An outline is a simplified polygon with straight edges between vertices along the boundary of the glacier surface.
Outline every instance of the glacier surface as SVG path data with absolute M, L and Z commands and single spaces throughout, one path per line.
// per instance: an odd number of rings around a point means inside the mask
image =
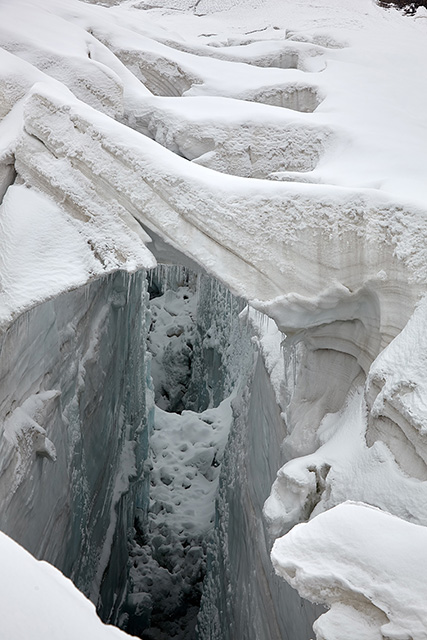
M 425 340 L 427 267 L 425 83 L 427 13 L 421 8 L 411 18 L 379 7 L 372 0 L 282 0 L 183 0 L 82 2 L 78 0 L 5 0 L 0 7 L 0 496 L 2 614 L 0 628 L 3 637 L 126 637 L 123 631 L 103 626 L 84 597 L 56 570 L 31 558 L 22 548 L 59 568 L 93 602 L 102 618 L 148 640 L 169 638 L 211 640 L 308 640 L 313 628 L 319 640 L 373 639 L 422 640 L 427 637 L 423 573 L 427 560 L 427 405 Z

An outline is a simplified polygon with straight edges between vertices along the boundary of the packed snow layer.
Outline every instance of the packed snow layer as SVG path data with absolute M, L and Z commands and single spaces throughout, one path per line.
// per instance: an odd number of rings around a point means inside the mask
M 427 298 L 422 299 L 408 323 L 392 343 L 377 358 L 371 369 L 366 390 L 367 405 L 370 410 L 366 438 L 369 445 L 379 440 L 385 442 L 395 458 L 407 474 L 425 481 L 427 477 L 427 455 L 425 439 L 426 429 L 425 415 L 426 409 L 426 367 L 424 342 L 427 306 Z
M 167 148 L 195 163 L 225 173 L 247 177 L 280 179 L 280 172 L 311 172 L 330 143 L 331 130 L 326 127 L 312 127 L 305 119 L 274 108 L 270 109 L 251 102 L 245 103 L 227 98 L 202 96 L 204 97 L 188 97 L 185 101 L 175 98 L 155 98 L 144 100 L 145 104 L 136 111 L 136 128 Z
M 102 268 L 87 243 L 60 208 L 42 194 L 23 185 L 14 185 L 9 188 L 1 206 L 0 225 L 4 246 L 0 258 L 1 274 L 0 278 L 1 286 L 0 308 L 1 318 L 4 325 L 28 307 L 41 302 L 74 286 L 85 285 L 90 274 L 102 274 Z M 37 259 L 29 260 L 30 255 Z
M 255 128 L 245 142 L 245 134 L 229 134 L 225 150 L 211 149 L 195 126 L 193 118 L 185 113 L 188 106 L 176 110 L 174 124 L 160 102 L 153 102 L 149 96 L 145 101 L 160 125 L 148 125 L 154 138 L 163 141 L 161 130 L 167 131 L 166 138 L 173 146 L 176 127 L 192 128 L 196 139 L 192 146 L 202 145 L 200 149 L 189 150 L 189 158 L 204 157 L 201 162 L 216 169 L 251 175 L 276 174 L 284 179 L 297 180 L 297 184 L 276 186 L 256 182 L 250 183 L 223 178 L 219 181 L 215 174 L 196 171 L 196 168 L 165 153 L 136 134 L 107 120 L 103 121 L 69 96 L 62 94 L 59 100 L 43 90 L 43 99 L 34 97 L 27 110 L 25 130 L 47 145 L 47 150 L 24 135 L 18 148 L 18 167 L 26 180 L 48 191 L 64 204 L 71 216 L 93 221 L 102 217 L 105 232 L 120 215 L 130 225 L 129 211 L 145 224 L 173 242 L 228 282 L 235 290 L 249 297 L 263 300 L 283 295 L 283 289 L 305 293 L 308 280 L 313 283 L 310 293 L 317 293 L 328 283 L 338 280 L 352 290 L 375 278 L 383 266 L 387 274 L 400 268 L 394 266 L 393 254 L 397 251 L 403 262 L 410 263 L 409 272 L 403 280 L 426 277 L 423 271 L 424 250 L 422 241 L 415 247 L 413 237 L 409 238 L 401 216 L 411 220 L 411 227 L 424 225 L 421 211 L 408 204 L 416 195 L 414 189 L 398 193 L 403 200 L 400 205 L 375 193 L 380 185 L 383 191 L 395 194 L 403 173 L 416 175 L 419 170 L 415 167 L 404 172 L 393 169 L 394 183 L 385 185 L 374 180 L 378 167 L 390 162 L 389 153 L 379 157 L 376 147 L 363 157 L 372 179 L 367 182 L 359 181 L 360 168 L 346 165 L 358 155 L 355 140 L 361 140 L 361 131 L 353 132 L 354 116 L 372 118 L 377 111 L 373 108 L 360 110 L 360 105 L 342 104 L 343 95 L 347 95 L 342 84 L 352 77 L 348 72 L 359 54 L 363 42 L 365 52 L 361 62 L 367 86 L 359 88 L 359 93 L 367 95 L 378 80 L 371 77 L 369 68 L 364 67 L 368 49 L 372 58 L 377 51 L 369 48 L 378 47 L 378 31 L 385 40 L 394 38 L 395 29 L 400 28 L 406 32 L 409 28 L 400 21 L 387 18 L 367 3 L 367 32 L 360 34 L 357 20 L 351 33 L 346 23 L 346 36 L 351 37 L 353 47 L 338 50 L 325 45 L 321 51 L 326 67 L 316 72 L 316 82 L 328 95 L 329 109 L 319 106 L 314 117 L 302 119 L 300 113 L 294 118 L 288 110 L 285 117 L 295 129 L 290 132 L 289 149 L 275 145 L 270 122 L 281 120 L 279 116 L 272 115 L 276 108 L 265 107 L 266 134 Z M 63 14 L 62 20 L 67 24 L 71 20 L 103 39 L 114 50 L 116 40 L 137 51 L 143 46 L 158 50 L 167 49 L 169 57 L 177 64 L 182 64 L 181 56 L 186 55 L 200 71 L 200 50 L 192 54 L 181 51 L 131 29 L 132 20 L 123 10 L 113 14 L 116 23 L 104 9 L 76 4 L 73 14 L 52 3 L 55 10 Z M 205 55 L 202 67 L 205 77 L 203 84 L 207 106 L 212 99 L 208 76 L 212 67 L 221 82 L 221 96 L 228 96 L 225 84 L 230 77 L 234 88 L 243 64 L 244 75 L 263 90 L 257 75 L 270 71 L 280 73 L 280 82 L 286 82 L 287 74 L 305 72 L 293 69 L 269 69 L 240 62 L 225 61 Z M 130 252 L 129 239 L 121 246 L 106 247 L 92 228 L 96 224 L 83 226 L 98 256 L 107 255 L 107 263 L 118 266 Z M 319 154 L 318 146 L 326 132 L 334 132 L 334 143 L 329 145 L 322 159 L 322 171 L 313 175 L 311 169 Z M 362 187 L 367 190 L 348 192 L 331 187 L 330 167 L 338 162 L 341 170 L 334 173 L 344 179 L 339 184 L 351 187 Z M 310 36 L 291 32 L 277 34 L 284 42 L 289 39 L 296 48 L 302 43 L 305 47 Z M 273 137 L 271 144 L 276 148 L 270 159 L 259 158 L 265 135 Z M 219 131 L 215 139 L 221 136 L 219 124 L 208 124 L 218 119 L 207 112 L 202 121 L 204 127 Z M 94 137 L 101 141 L 105 136 L 113 146 L 105 159 Z M 408 132 L 412 150 L 418 145 L 421 132 L 415 128 Z M 133 178 L 118 159 L 126 145 L 125 156 L 129 155 L 126 165 L 132 164 Z M 231 131 L 234 107 L 228 106 L 224 125 Z M 297 158 L 303 148 L 307 151 L 313 143 L 313 160 Z M 139 114 L 134 102 L 127 122 L 138 122 Z M 261 119 L 261 110 L 255 112 L 249 102 L 247 110 L 250 118 Z M 236 161 L 232 160 L 233 153 L 238 156 L 240 145 L 251 149 Z M 299 182 L 306 179 L 323 183 L 322 187 L 310 187 Z M 131 147 L 146 148 L 147 154 L 129 154 Z M 97 153 L 96 166 L 91 163 L 89 146 Z M 295 275 L 309 272 L 311 277 L 294 282 Z M 216 202 L 215 220 L 211 219 L 211 203 L 214 198 Z M 386 255 L 377 253 L 378 243 L 383 244 Z M 94 193 L 96 183 L 102 184 L 103 193 Z M 351 122 L 341 122 L 347 108 Z M 332 34 L 329 39 L 323 36 L 326 45 L 335 43 Z M 219 46 L 205 46 L 204 50 L 211 49 L 218 54 Z M 185 194 L 178 188 L 177 179 L 185 185 Z M 141 246 L 137 263 L 144 263 Z M 377 91 L 391 90 L 385 82 Z M 70 103 L 72 111 L 68 117 L 65 103 Z M 66 127 L 67 117 L 72 118 L 73 126 Z M 55 138 L 54 130 L 59 126 L 58 119 L 63 121 Z M 162 195 L 161 202 L 155 194 L 159 188 Z M 114 232 L 114 237 L 121 238 L 124 232 Z M 185 14 L 179 17 L 186 29 Z M 121 147 L 112 141 L 120 137 Z M 226 63 L 231 66 L 228 72 L 222 67 Z M 141 92 L 140 101 L 144 109 L 144 96 Z M 272 260 L 264 253 L 267 246 Z M 401 126 L 405 129 L 409 124 L 402 121 Z M 301 171 L 311 175 L 301 178 Z M 235 242 L 236 231 L 239 235 L 239 243 Z M 369 126 L 379 127 L 377 120 Z M 134 254 L 137 241 L 133 236 Z M 322 39 L 313 35 L 312 40 L 317 41 Z M 312 44 L 315 52 L 319 44 Z M 59 95 L 55 84 L 54 95 Z M 25 31 L 19 36 L 25 40 Z M 403 157 L 399 146 L 399 159 Z M 132 15 L 139 15 L 137 8 Z M 249 169 L 254 161 L 255 169 Z M 406 168 L 409 160 L 405 155 Z M 227 249 L 220 251 L 218 245 Z
M 326 190 L 322 187 L 305 184 L 282 184 L 222 176 L 203 167 L 193 166 L 144 137 L 140 147 L 140 135 L 121 124 L 111 121 L 70 97 L 71 104 L 65 107 L 50 90 L 40 87 L 27 104 L 26 130 L 16 151 L 16 165 L 20 175 L 60 200 L 82 230 L 99 259 L 108 265 L 134 266 L 150 259 L 141 239 L 137 252 L 126 253 L 130 240 L 123 228 L 131 213 L 142 223 L 169 241 L 223 280 L 236 292 L 254 300 L 253 304 L 276 320 L 282 330 L 292 330 L 294 326 L 324 324 L 332 318 L 339 320 L 360 320 L 379 325 L 378 332 L 386 343 L 404 326 L 425 278 L 425 247 L 422 234 L 414 238 L 411 229 L 425 224 L 420 210 L 403 208 L 384 196 L 362 192 L 356 194 L 343 189 Z M 381 311 L 378 318 L 364 318 L 376 305 Z M 64 148 L 64 140 L 73 140 L 72 148 Z M 104 240 L 106 232 L 111 233 L 108 243 Z M 58 175 L 66 175 L 66 180 L 56 180 Z

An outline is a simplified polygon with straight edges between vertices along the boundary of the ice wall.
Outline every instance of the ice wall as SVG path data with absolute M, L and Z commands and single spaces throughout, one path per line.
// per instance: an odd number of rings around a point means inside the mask
M 204 578 L 201 610 L 197 618 L 197 637 L 201 640 L 248 638 L 307 638 L 318 610 L 299 596 L 274 574 L 269 555 L 272 542 L 262 517 L 262 509 L 277 471 L 285 459 L 280 445 L 287 432 L 276 393 L 264 363 L 265 353 L 253 344 L 269 332 L 274 338 L 271 351 L 279 362 L 285 359 L 279 341 L 284 337 L 266 317 L 250 311 L 220 283 L 202 272 L 195 273 L 183 268 L 162 265 L 150 274 L 152 322 L 149 338 L 156 403 L 153 434 L 150 443 L 150 505 L 147 528 L 142 529 L 132 550 L 131 592 L 127 607 L 132 614 L 127 628 L 140 633 L 145 624 L 144 638 L 160 633 L 179 638 L 193 638 L 201 585 Z
M 187 346 L 191 337 L 192 360 L 185 391 L 189 411 L 175 417 L 176 426 L 160 414 L 156 418 L 146 405 L 146 392 L 151 399 L 150 365 L 146 353 L 151 317 L 148 308 L 148 284 L 144 271 L 131 275 L 119 271 L 36 306 L 18 317 L 2 334 L 0 372 L 2 425 L 0 486 L 2 529 L 35 555 L 57 566 L 96 603 L 101 616 L 139 633 L 144 626 L 157 625 L 167 609 L 175 616 L 175 627 L 194 628 L 202 579 L 207 575 L 199 624 L 199 638 L 256 637 L 268 631 L 272 638 L 288 632 L 305 639 L 315 616 L 312 609 L 274 575 L 269 558 L 270 543 L 261 520 L 261 509 L 282 458 L 283 421 L 261 358 L 254 369 L 254 353 L 246 311 L 238 318 L 244 304 L 206 273 L 191 274 L 180 268 L 169 268 L 169 273 L 187 274 L 183 295 L 169 300 L 170 322 L 163 335 L 170 346 L 182 336 Z M 176 431 L 186 456 L 181 468 L 194 478 L 184 486 L 170 459 L 148 465 L 150 431 L 155 428 L 152 451 L 164 446 L 158 438 L 170 436 L 168 455 L 177 447 Z M 172 371 L 178 366 L 180 345 L 174 345 L 159 363 Z M 193 300 L 192 314 L 181 317 L 180 307 L 189 293 Z M 163 275 L 165 267 L 158 268 L 162 288 L 183 289 Z M 221 492 L 215 515 L 214 500 L 222 463 Z M 134 515 L 146 542 L 134 537 Z M 163 490 L 148 491 L 149 478 Z M 129 544 L 132 540 L 132 565 L 129 582 Z M 169 588 L 170 602 L 165 604 L 164 587 Z M 180 610 L 192 623 L 180 622 Z M 182 490 L 163 492 L 178 483 Z M 233 432 L 223 458 L 230 426 Z M 205 569 L 207 543 L 211 548 Z M 199 487 L 208 484 L 205 494 Z
M 270 640 L 303 639 L 310 637 L 312 624 L 320 611 L 302 598 L 274 574 L 269 556 L 271 543 L 262 514 L 262 508 L 283 458 L 281 443 L 285 434 L 285 428 L 273 390 L 261 356 L 259 356 L 254 370 L 247 370 L 240 396 L 233 402 L 234 421 L 223 465 L 217 509 L 215 534 L 208 557 L 208 571 L 198 624 L 200 638 L 214 640 L 233 640 L 238 637 L 253 640 L 266 637 Z
M 0 376 L 1 437 L 0 442 L 0 506 L 2 530 L 10 535 L 38 558 L 43 558 L 61 569 L 86 594 L 97 604 L 104 617 L 109 617 L 120 604 L 126 586 L 127 534 L 133 523 L 135 508 L 146 510 L 147 487 L 142 465 L 147 455 L 148 427 L 145 402 L 146 372 L 145 358 L 146 322 L 146 284 L 144 271 L 133 275 L 117 272 L 37 306 L 22 315 L 1 335 Z
M 228 288 L 200 268 L 196 271 L 180 266 L 161 265 L 150 272 L 150 290 L 152 297 L 150 304 L 152 322 L 149 337 L 149 348 L 153 355 L 152 372 L 157 406 L 168 411 L 180 412 L 184 409 L 200 412 L 210 407 L 217 407 L 236 387 L 243 371 L 248 367 L 252 352 L 250 345 L 247 323 L 238 316 L 246 304 L 244 300 L 233 295 Z

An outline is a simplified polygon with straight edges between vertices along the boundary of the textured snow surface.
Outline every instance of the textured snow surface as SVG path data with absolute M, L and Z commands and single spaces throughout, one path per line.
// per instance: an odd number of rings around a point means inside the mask
M 75 398 L 90 391 L 88 370 L 110 350 L 97 349 L 100 327 L 108 325 L 102 290 L 93 315 L 87 299 L 74 301 L 79 322 L 78 359 L 68 371 L 76 395 L 63 393 L 61 355 L 76 330 L 71 318 L 55 340 L 44 319 L 46 301 L 118 270 L 131 272 L 156 266 L 156 258 L 173 259 L 180 252 L 249 302 L 242 315 L 252 328 L 260 356 L 256 372 L 234 401 L 232 433 L 218 500 L 211 569 L 199 627 L 212 640 L 236 633 L 250 640 L 268 631 L 269 640 L 288 635 L 306 640 L 310 610 L 301 625 L 291 626 L 301 602 L 276 585 L 269 574 L 267 535 L 261 522 L 261 506 L 274 482 L 263 513 L 275 543 L 273 558 L 278 572 L 305 596 L 332 608 L 315 626 L 318 639 L 368 638 L 419 639 L 427 637 L 420 573 L 423 569 L 427 470 L 426 426 L 427 422 L 425 336 L 427 265 L 427 129 L 425 124 L 427 45 L 425 11 L 406 18 L 394 10 L 385 11 L 369 0 L 137 0 L 93 2 L 74 0 L 3 0 L 0 11 L 0 322 L 7 347 L 2 371 L 2 500 L 7 507 L 4 522 L 40 551 L 41 542 L 26 529 L 18 497 L 31 502 L 32 470 L 41 461 L 56 471 L 68 452 L 57 432 L 72 421 Z M 218 478 L 213 459 L 222 452 L 232 413 L 228 402 L 197 415 L 186 411 L 172 418 L 163 410 L 178 407 L 188 369 L 183 350 L 174 375 L 164 367 L 193 336 L 187 324 L 194 309 L 181 292 L 153 311 L 154 324 L 163 324 L 168 341 L 152 333 L 153 377 L 159 404 L 152 444 L 154 492 L 169 509 L 168 527 L 178 536 L 185 524 L 201 530 L 210 523 Z M 135 471 L 135 445 L 123 434 L 98 526 L 105 528 L 96 559 L 84 557 L 91 567 L 90 588 L 95 600 L 121 523 L 117 509 Z M 130 293 L 120 285 L 106 296 L 114 309 L 125 307 Z M 183 521 L 171 504 L 189 499 L 199 507 Z M 203 349 L 215 343 L 220 322 L 201 329 Z M 234 355 L 226 358 L 222 376 L 238 377 Z M 50 431 L 62 401 L 68 422 Z M 198 468 L 190 494 L 185 487 L 186 467 Z M 163 438 L 176 445 L 159 464 Z M 115 604 L 117 595 L 107 581 L 105 600 Z M 36 308 L 29 331 L 22 313 Z M 52 367 L 40 344 L 58 356 Z M 206 435 L 201 447 L 194 437 L 195 426 Z M 112 313 L 111 336 L 122 315 Z M 32 353 L 19 338 L 37 341 Z M 120 415 L 121 408 L 105 406 L 107 415 Z M 204 409 L 212 404 L 214 392 L 207 391 Z M 56 546 L 49 549 L 53 558 L 65 553 Z M 48 485 L 66 493 L 66 485 Z M 219 576 L 219 561 L 227 566 Z
M 397 254 L 410 273 L 403 277 L 425 281 L 425 219 L 422 208 L 425 197 L 423 84 L 417 81 L 424 54 L 424 31 L 422 22 L 382 11 L 366 0 L 355 11 L 351 4 L 271 3 L 262 8 L 252 1 L 230 6 L 197 3 L 195 11 L 159 9 L 144 11 L 150 4 L 125 3 L 111 9 L 74 2 L 47 1 L 40 5 L 34 0 L 22 12 L 19 2 L 2 4 L 2 43 L 5 49 L 4 95 L 9 111 L 3 150 L 4 165 L 13 163 L 14 152 L 19 176 L 54 199 L 58 218 L 64 217 L 86 244 L 86 251 L 76 246 L 78 271 L 60 286 L 80 284 L 83 273 L 87 278 L 115 268 L 133 269 L 155 263 L 143 244 L 148 239 L 132 216 L 173 243 L 245 296 L 266 301 L 292 291 L 313 295 L 336 279 L 353 290 L 376 278 L 378 270 L 395 271 L 394 258 Z M 286 181 L 279 185 L 256 180 L 238 180 L 237 175 Z M 61 241 L 63 228 L 52 229 L 52 243 Z M 34 250 L 25 252 L 28 265 L 40 259 Z M 27 291 L 25 299 L 32 304 L 36 298 Z M 44 294 L 55 293 L 46 281 Z M 216 170 L 207 172 L 196 163 Z M 157 144 L 140 135 L 148 134 Z

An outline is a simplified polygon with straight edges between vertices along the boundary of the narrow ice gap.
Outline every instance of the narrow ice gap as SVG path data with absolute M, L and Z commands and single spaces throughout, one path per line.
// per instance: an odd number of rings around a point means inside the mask
M 135 519 L 136 528 L 130 549 L 129 592 L 120 622 L 122 627 L 144 639 L 173 637 L 182 640 L 195 638 L 197 621 L 205 577 L 208 549 L 214 532 L 215 508 L 222 461 L 233 420 L 232 401 L 242 377 L 237 369 L 249 369 L 254 356 L 247 325 L 238 318 L 245 303 L 235 297 L 220 283 L 202 273 L 194 273 L 183 267 L 162 264 L 147 274 L 151 321 L 147 340 L 155 403 L 153 423 L 146 466 L 150 479 L 149 502 L 146 518 Z

